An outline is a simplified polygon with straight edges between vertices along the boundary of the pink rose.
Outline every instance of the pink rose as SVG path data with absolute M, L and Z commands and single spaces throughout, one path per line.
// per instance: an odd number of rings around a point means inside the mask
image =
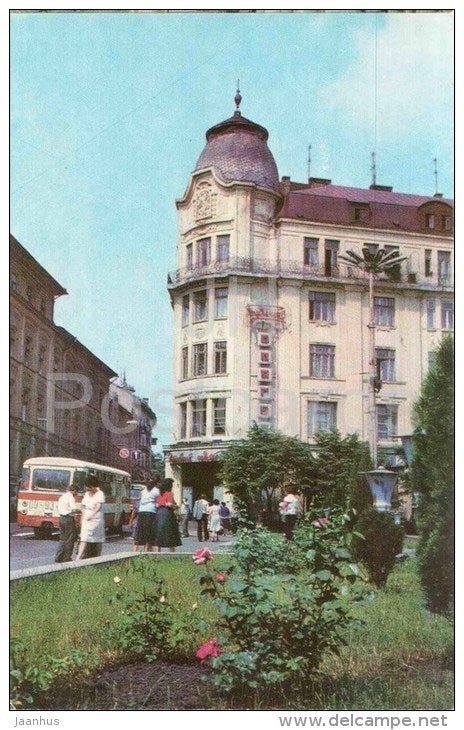
M 205 563 L 213 558 L 213 555 L 209 549 L 205 548 L 198 549 L 193 555 L 193 559 L 196 565 L 200 565 Z
M 220 583 L 224 583 L 226 580 L 226 575 L 223 573 L 219 573 L 215 575 L 215 580 Z
M 326 517 L 321 517 L 313 522 L 313 525 L 317 527 L 322 527 L 328 524 L 329 523 L 329 519 Z
M 212 638 L 212 639 L 200 646 L 196 653 L 196 657 L 200 659 L 202 665 L 207 665 L 209 657 L 217 657 L 222 653 L 222 649 L 218 645 L 216 636 Z

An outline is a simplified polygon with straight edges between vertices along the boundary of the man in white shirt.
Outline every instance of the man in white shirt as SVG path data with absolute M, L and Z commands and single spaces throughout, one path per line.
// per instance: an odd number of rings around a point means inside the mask
M 209 504 L 204 494 L 201 497 L 194 502 L 192 517 L 197 521 L 197 535 L 198 541 L 202 541 L 204 535 L 204 541 L 209 540 L 208 521 L 208 516 Z
M 284 526 L 285 536 L 287 540 L 292 540 L 293 536 L 293 533 L 297 519 L 301 509 L 301 505 L 299 497 L 295 493 L 294 489 L 289 487 L 285 489 L 285 495 L 283 499 L 281 512 L 284 517 Z
M 75 499 L 76 491 L 75 485 L 71 484 L 66 491 L 60 497 L 58 501 L 59 526 L 60 532 L 60 542 L 55 557 L 55 562 L 59 563 L 64 562 L 68 562 L 72 560 L 72 554 L 77 537 L 78 532 L 75 520 L 75 515 L 78 511 Z

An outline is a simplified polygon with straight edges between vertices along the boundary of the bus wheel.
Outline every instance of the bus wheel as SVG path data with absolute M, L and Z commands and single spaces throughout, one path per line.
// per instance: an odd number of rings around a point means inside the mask
M 36 539 L 51 539 L 52 533 L 52 527 L 49 523 L 45 523 L 39 527 L 34 527 L 34 535 Z

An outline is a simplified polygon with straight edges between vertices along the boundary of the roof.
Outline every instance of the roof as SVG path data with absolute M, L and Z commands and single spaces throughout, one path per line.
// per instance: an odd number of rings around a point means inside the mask
M 97 464 L 83 460 L 64 457 L 59 457 L 45 456 L 43 457 L 34 457 L 26 460 L 24 464 L 35 466 L 41 465 L 45 466 L 68 467 L 86 467 L 108 472 L 114 472 L 126 476 L 131 476 L 128 472 L 110 466 Z
M 278 217 L 309 220 L 351 226 L 424 232 L 425 223 L 418 209 L 425 204 L 443 205 L 443 212 L 454 205 L 452 200 L 433 196 L 424 196 L 383 190 L 358 188 L 326 184 L 320 186 L 291 189 L 286 195 Z M 368 209 L 365 216 L 358 220 L 354 220 L 353 209 L 358 204 Z M 440 233 L 450 235 L 452 231 L 440 231 Z M 429 234 L 437 231 L 426 229 Z
M 87 356 L 88 356 L 95 362 L 99 364 L 102 368 L 106 370 L 109 377 L 116 377 L 117 373 L 114 371 L 105 363 L 92 352 L 71 333 L 61 326 L 54 326 L 58 334 L 61 334 L 69 343 L 69 347 L 75 344 L 83 350 Z
M 210 128 L 206 133 L 207 142 L 195 166 L 195 171 L 212 166 L 217 176 L 225 182 L 241 181 L 254 183 L 259 186 L 278 192 L 279 188 L 278 170 L 273 156 L 267 145 L 268 133 L 265 128 L 241 116 L 240 112 L 236 111 L 233 116 Z
M 68 294 L 67 290 L 40 264 L 14 236 L 10 232 L 10 259 L 12 259 L 15 255 L 25 260 L 28 265 L 32 265 L 33 269 L 40 275 L 47 280 L 48 285 L 50 286 L 56 296 Z

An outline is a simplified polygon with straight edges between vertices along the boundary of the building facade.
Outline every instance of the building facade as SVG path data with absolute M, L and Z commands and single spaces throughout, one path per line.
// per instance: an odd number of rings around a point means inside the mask
M 147 482 L 150 477 L 152 466 L 152 443 L 157 443 L 151 434 L 157 422 L 156 416 L 150 407 L 148 398 L 141 398 L 135 394 L 135 389 L 126 382 L 125 375 L 116 382 L 110 384 L 111 420 L 113 427 L 111 437 L 114 454 L 120 468 L 130 472 L 133 482 Z
M 399 434 L 411 431 L 411 408 L 443 334 L 453 330 L 453 203 L 440 195 L 426 196 L 395 193 L 389 186 L 373 185 L 367 189 L 339 186 L 326 179 L 310 178 L 307 183 L 293 183 L 287 176 L 279 180 L 277 167 L 267 143 L 267 130 L 241 116 L 239 94 L 234 115 L 206 132 L 206 144 L 182 198 L 176 202 L 179 214 L 178 269 L 168 275 L 168 287 L 174 312 L 175 351 L 173 441 L 166 449 L 167 474 L 173 477 L 178 490 L 196 497 L 199 492 L 222 494 L 218 478 L 218 456 L 231 440 L 244 438 L 253 422 L 280 430 L 311 444 L 317 431 L 334 427 L 343 434 L 356 433 L 367 442 L 369 426 L 368 281 L 362 273 L 344 264 L 339 255 L 351 250 L 361 253 L 364 246 L 397 251 L 407 259 L 376 282 L 374 298 L 376 358 L 382 386 L 376 402 L 378 444 L 381 451 L 393 451 Z
M 127 420 L 137 418 L 123 444 L 143 454 L 137 462 L 145 476 L 150 463 L 151 443 L 151 426 L 156 422 L 156 418 L 146 402 L 136 396 L 132 389 L 125 396 L 115 397 L 114 387 L 110 392 L 110 384 L 118 375 L 84 346 L 79 340 L 66 330 L 54 323 L 54 302 L 57 297 L 67 294 L 66 290 L 41 266 L 12 235 L 10 241 L 10 488 L 17 485 L 24 460 L 36 456 L 56 456 L 76 458 L 127 470 L 127 460 L 120 459 L 118 444 L 118 430 L 127 428 Z M 134 407 L 136 399 L 141 403 L 139 410 Z

